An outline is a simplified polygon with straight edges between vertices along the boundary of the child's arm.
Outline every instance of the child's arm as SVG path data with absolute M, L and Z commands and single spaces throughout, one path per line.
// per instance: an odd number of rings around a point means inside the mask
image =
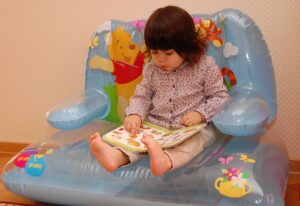
M 212 118 L 216 113 L 218 109 L 229 97 L 229 95 L 225 86 L 224 87 L 223 78 L 218 67 L 213 59 L 214 58 L 209 57 L 205 60 L 207 61 L 206 68 L 204 68 L 202 72 L 205 76 L 204 78 L 205 80 L 204 89 L 206 97 L 206 101 L 204 101 L 197 109 L 196 107 L 196 111 L 204 115 L 206 119 L 207 122 L 210 122 Z
M 127 116 L 134 114 L 138 115 L 140 116 L 142 121 L 143 121 L 148 113 L 149 108 L 151 104 L 151 98 L 152 94 L 151 85 L 151 78 L 153 69 L 149 64 L 144 67 L 143 72 L 143 78 L 141 82 L 136 87 L 134 95 L 130 98 L 129 106 L 127 107 L 125 112 Z

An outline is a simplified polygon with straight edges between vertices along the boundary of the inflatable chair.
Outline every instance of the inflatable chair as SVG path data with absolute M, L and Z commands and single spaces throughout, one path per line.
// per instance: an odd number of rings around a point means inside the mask
M 142 67 L 149 59 L 144 50 L 143 32 L 146 20 L 127 22 L 112 20 L 106 22 L 99 27 L 91 39 L 85 65 L 85 86 L 83 92 L 71 96 L 61 101 L 47 113 L 46 118 L 53 127 L 61 129 L 56 133 L 32 144 L 20 152 L 7 163 L 1 177 L 7 189 L 18 194 L 37 201 L 59 205 L 158 205 L 185 205 L 240 206 L 244 205 L 283 206 L 288 173 L 288 160 L 286 150 L 278 137 L 267 135 L 269 126 L 276 116 L 276 91 L 271 57 L 261 33 L 253 20 L 239 11 L 231 9 L 226 9 L 210 15 L 193 15 L 195 27 L 209 43 L 208 54 L 214 57 L 224 77 L 224 82 L 231 96 L 231 100 L 224 105 L 212 120 L 219 134 L 216 142 L 183 167 L 158 177 L 152 175 L 149 169 L 149 159 L 146 157 L 138 162 L 121 168 L 113 173 L 106 172 L 97 162 L 89 150 L 88 139 L 91 134 L 97 131 L 103 134 L 119 126 L 124 118 L 124 110 L 137 84 L 141 79 Z

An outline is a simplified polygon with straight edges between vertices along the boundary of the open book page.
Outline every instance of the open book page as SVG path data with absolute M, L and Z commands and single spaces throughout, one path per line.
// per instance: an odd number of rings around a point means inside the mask
M 136 136 L 134 136 L 129 132 L 122 126 L 119 127 L 107 133 L 103 136 L 103 140 L 108 143 L 112 145 L 117 146 L 129 151 L 136 152 L 147 152 L 147 148 L 142 142 L 141 140 L 144 134 L 149 134 L 153 136 L 155 140 L 161 145 L 163 149 L 171 148 L 181 143 L 198 132 L 207 125 L 205 124 L 195 125 L 174 130 L 169 130 L 147 122 L 145 122 L 139 130 Z

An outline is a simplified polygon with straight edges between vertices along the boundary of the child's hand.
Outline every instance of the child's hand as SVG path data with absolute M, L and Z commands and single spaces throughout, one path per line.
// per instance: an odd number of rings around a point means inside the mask
M 189 111 L 191 112 L 186 113 L 181 120 L 181 124 L 185 126 L 190 126 L 199 124 L 206 121 L 204 115 L 198 112 L 194 111 Z
M 139 115 L 133 114 L 134 115 L 130 115 L 126 117 L 123 124 L 126 130 L 130 132 L 132 135 L 136 135 L 140 127 L 141 127 L 142 121 L 141 117 Z

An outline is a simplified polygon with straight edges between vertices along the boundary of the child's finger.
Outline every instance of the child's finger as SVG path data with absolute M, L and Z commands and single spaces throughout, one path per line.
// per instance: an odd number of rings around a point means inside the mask
M 89 139 L 89 142 L 93 141 L 93 140 L 99 136 L 101 135 L 97 132 L 93 134 L 92 134 Z
M 137 131 L 140 129 L 142 124 L 140 123 L 142 122 L 140 122 L 136 124 Z
M 136 135 L 137 133 L 137 128 L 135 127 L 133 127 L 130 131 L 132 135 Z
M 97 137 L 95 136 L 91 136 L 89 139 L 89 143 L 90 143 Z
M 182 124 L 186 126 L 188 126 L 190 123 L 189 117 L 188 119 L 186 116 L 182 119 Z
M 181 120 L 181 123 L 183 126 L 186 120 L 186 116 L 183 116 Z
M 194 124 L 192 122 L 188 122 L 186 126 L 192 126 Z
M 137 124 L 133 124 L 132 129 L 131 127 L 132 133 L 137 134 L 141 126 L 141 124 L 139 123 L 135 123 Z
M 187 120 L 185 125 L 188 126 L 192 126 L 193 124 L 191 120 Z
M 126 122 L 124 122 L 123 125 L 126 130 L 129 130 L 129 124 Z
M 128 123 L 124 124 L 125 129 L 130 132 L 131 132 L 131 131 L 133 127 L 132 123 Z

